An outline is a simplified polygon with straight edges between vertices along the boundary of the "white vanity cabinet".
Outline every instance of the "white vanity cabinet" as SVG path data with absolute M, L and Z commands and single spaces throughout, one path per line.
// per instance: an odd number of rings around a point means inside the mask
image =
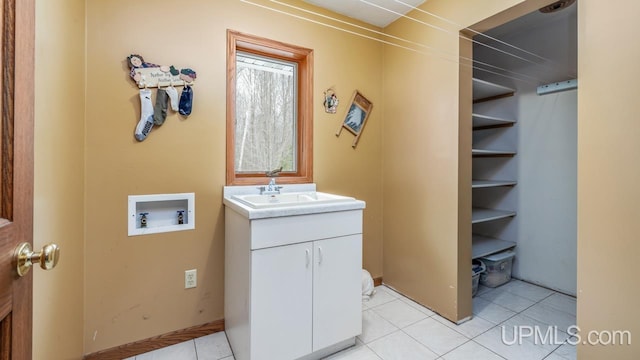
M 236 360 L 280 359 L 317 359 L 354 344 L 355 338 L 362 330 L 361 288 L 362 250 L 362 209 L 290 216 L 251 219 L 226 206 L 225 211 L 226 240 L 225 255 L 225 328 Z

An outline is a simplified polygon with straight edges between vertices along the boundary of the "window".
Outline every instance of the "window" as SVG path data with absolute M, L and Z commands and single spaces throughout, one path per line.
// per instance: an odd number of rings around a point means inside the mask
M 227 185 L 239 185 L 262 184 L 267 182 L 265 172 L 281 168 L 278 183 L 301 183 L 312 182 L 312 61 L 312 50 L 306 49 L 232 31 L 228 31 L 227 84 L 227 156 L 226 161 Z

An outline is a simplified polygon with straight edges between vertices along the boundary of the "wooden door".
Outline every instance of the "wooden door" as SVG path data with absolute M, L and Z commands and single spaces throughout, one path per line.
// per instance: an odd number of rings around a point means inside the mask
M 34 64 L 34 0 L 1 0 L 0 21 L 2 56 L 0 60 L 0 89 L 1 93 L 0 102 L 1 114 L 0 135 L 1 150 L 0 168 L 0 360 L 32 359 L 32 271 L 23 277 L 19 277 L 12 263 L 14 250 L 19 243 L 24 242 L 32 243 L 33 229 L 33 144 Z

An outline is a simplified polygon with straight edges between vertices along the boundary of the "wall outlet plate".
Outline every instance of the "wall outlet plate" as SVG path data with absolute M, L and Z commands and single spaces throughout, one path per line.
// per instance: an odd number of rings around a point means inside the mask
M 185 289 L 194 288 L 197 286 L 197 269 L 193 269 L 191 270 L 186 270 L 185 273 Z

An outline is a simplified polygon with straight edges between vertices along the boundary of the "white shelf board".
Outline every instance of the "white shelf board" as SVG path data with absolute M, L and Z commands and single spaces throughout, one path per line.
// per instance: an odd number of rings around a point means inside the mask
M 485 127 L 490 126 L 505 126 L 510 125 L 515 123 L 516 121 L 511 119 L 507 119 L 473 113 L 472 116 L 473 124 L 473 128 Z
M 472 149 L 472 155 L 475 156 L 512 156 L 516 154 L 516 152 L 514 151 L 492 150 L 486 149 Z
M 516 185 L 517 183 L 516 181 L 506 180 L 472 180 L 472 188 L 487 188 L 491 187 L 510 186 Z
M 486 256 L 498 252 L 515 247 L 516 243 L 512 241 L 503 240 L 474 234 L 472 236 L 472 258 L 474 259 Z
M 478 208 L 474 207 L 472 210 L 472 224 L 486 222 L 516 216 L 516 211 L 498 210 L 494 209 Z
M 486 81 L 474 78 L 473 81 L 473 99 L 474 101 L 487 98 L 515 93 L 515 89 L 493 83 Z

